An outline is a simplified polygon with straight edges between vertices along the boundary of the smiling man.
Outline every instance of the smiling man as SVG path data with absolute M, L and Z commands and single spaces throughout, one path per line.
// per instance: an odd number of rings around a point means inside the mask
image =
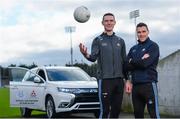
M 102 24 L 104 27 L 104 32 L 100 35 L 96 37 L 93 41 L 91 50 L 92 50 L 90 55 L 87 51 L 87 48 L 82 44 L 79 45 L 81 53 L 83 54 L 86 59 L 93 62 L 97 60 L 98 68 L 97 67 L 98 83 L 99 94 L 100 106 L 100 110 L 101 112 L 99 118 L 109 118 L 107 117 L 114 118 L 118 118 L 119 116 L 122 102 L 124 86 L 124 82 L 123 79 L 125 75 L 123 70 L 123 66 L 125 62 L 126 56 L 126 50 L 124 40 L 116 35 L 113 30 L 114 27 L 116 23 L 115 18 L 115 16 L 111 13 L 105 13 L 102 20 Z
M 130 82 L 128 80 L 126 83 L 126 91 L 127 93 L 131 93 L 131 88 L 132 90 L 132 98 L 135 118 L 144 118 L 144 113 L 145 105 L 147 104 L 148 111 L 150 115 L 151 118 L 159 118 L 158 102 L 157 87 L 157 73 L 156 68 L 158 63 L 159 57 L 159 49 L 158 45 L 154 42 L 150 40 L 149 36 L 149 31 L 147 25 L 144 23 L 140 23 L 136 26 L 136 30 L 138 39 L 138 44 L 132 47 L 129 52 L 127 58 L 127 68 L 129 72 L 130 72 L 132 76 L 132 79 L 133 89 Z

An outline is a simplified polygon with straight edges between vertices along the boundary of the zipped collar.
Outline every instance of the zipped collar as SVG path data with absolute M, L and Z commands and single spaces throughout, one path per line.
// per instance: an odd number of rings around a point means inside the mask
M 102 35 L 109 37 L 111 37 L 115 35 L 115 33 L 114 31 L 112 35 L 106 35 L 108 34 L 104 32 L 100 35 L 104 36 Z
M 150 39 L 149 37 L 143 42 L 142 42 L 139 40 L 138 39 L 138 44 L 143 44 L 147 43 Z

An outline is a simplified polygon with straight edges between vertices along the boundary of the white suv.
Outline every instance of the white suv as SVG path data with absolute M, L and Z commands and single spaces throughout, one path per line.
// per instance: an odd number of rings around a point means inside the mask
M 81 69 L 76 67 L 59 67 L 39 67 L 26 71 L 25 75 L 21 81 L 20 76 L 16 72 L 24 72 L 25 68 L 11 68 L 11 73 L 12 79 L 10 82 L 10 102 L 12 107 L 20 107 L 22 116 L 25 117 L 30 117 L 32 110 L 39 110 L 46 111 L 48 118 L 55 117 L 56 113 L 63 112 L 84 111 L 93 112 L 97 118 L 99 115 L 99 107 L 98 90 L 97 81 L 86 73 Z M 20 73 L 21 75 L 24 73 Z

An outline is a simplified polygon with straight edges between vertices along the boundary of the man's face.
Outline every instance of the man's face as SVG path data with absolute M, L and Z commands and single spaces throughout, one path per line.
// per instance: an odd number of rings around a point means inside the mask
M 104 18 L 102 22 L 102 23 L 104 27 L 105 31 L 109 32 L 113 31 L 114 26 L 116 23 L 116 22 L 113 16 L 109 15 L 105 16 L 104 17 Z
M 140 41 L 140 42 L 144 42 L 148 37 L 149 32 L 145 26 L 141 26 L 143 27 L 137 27 L 136 32 L 137 32 L 137 36 Z

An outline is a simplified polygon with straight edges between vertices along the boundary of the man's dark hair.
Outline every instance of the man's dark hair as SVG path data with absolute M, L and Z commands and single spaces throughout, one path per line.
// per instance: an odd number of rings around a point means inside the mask
M 115 20 L 115 17 L 113 13 L 106 13 L 103 15 L 103 19 L 101 20 L 104 20 L 104 17 L 107 16 L 113 16 Z
M 148 27 L 145 23 L 141 22 L 142 23 L 138 23 L 136 27 L 136 29 L 139 27 L 144 27 L 142 26 L 147 27 L 145 28 L 149 31 Z

